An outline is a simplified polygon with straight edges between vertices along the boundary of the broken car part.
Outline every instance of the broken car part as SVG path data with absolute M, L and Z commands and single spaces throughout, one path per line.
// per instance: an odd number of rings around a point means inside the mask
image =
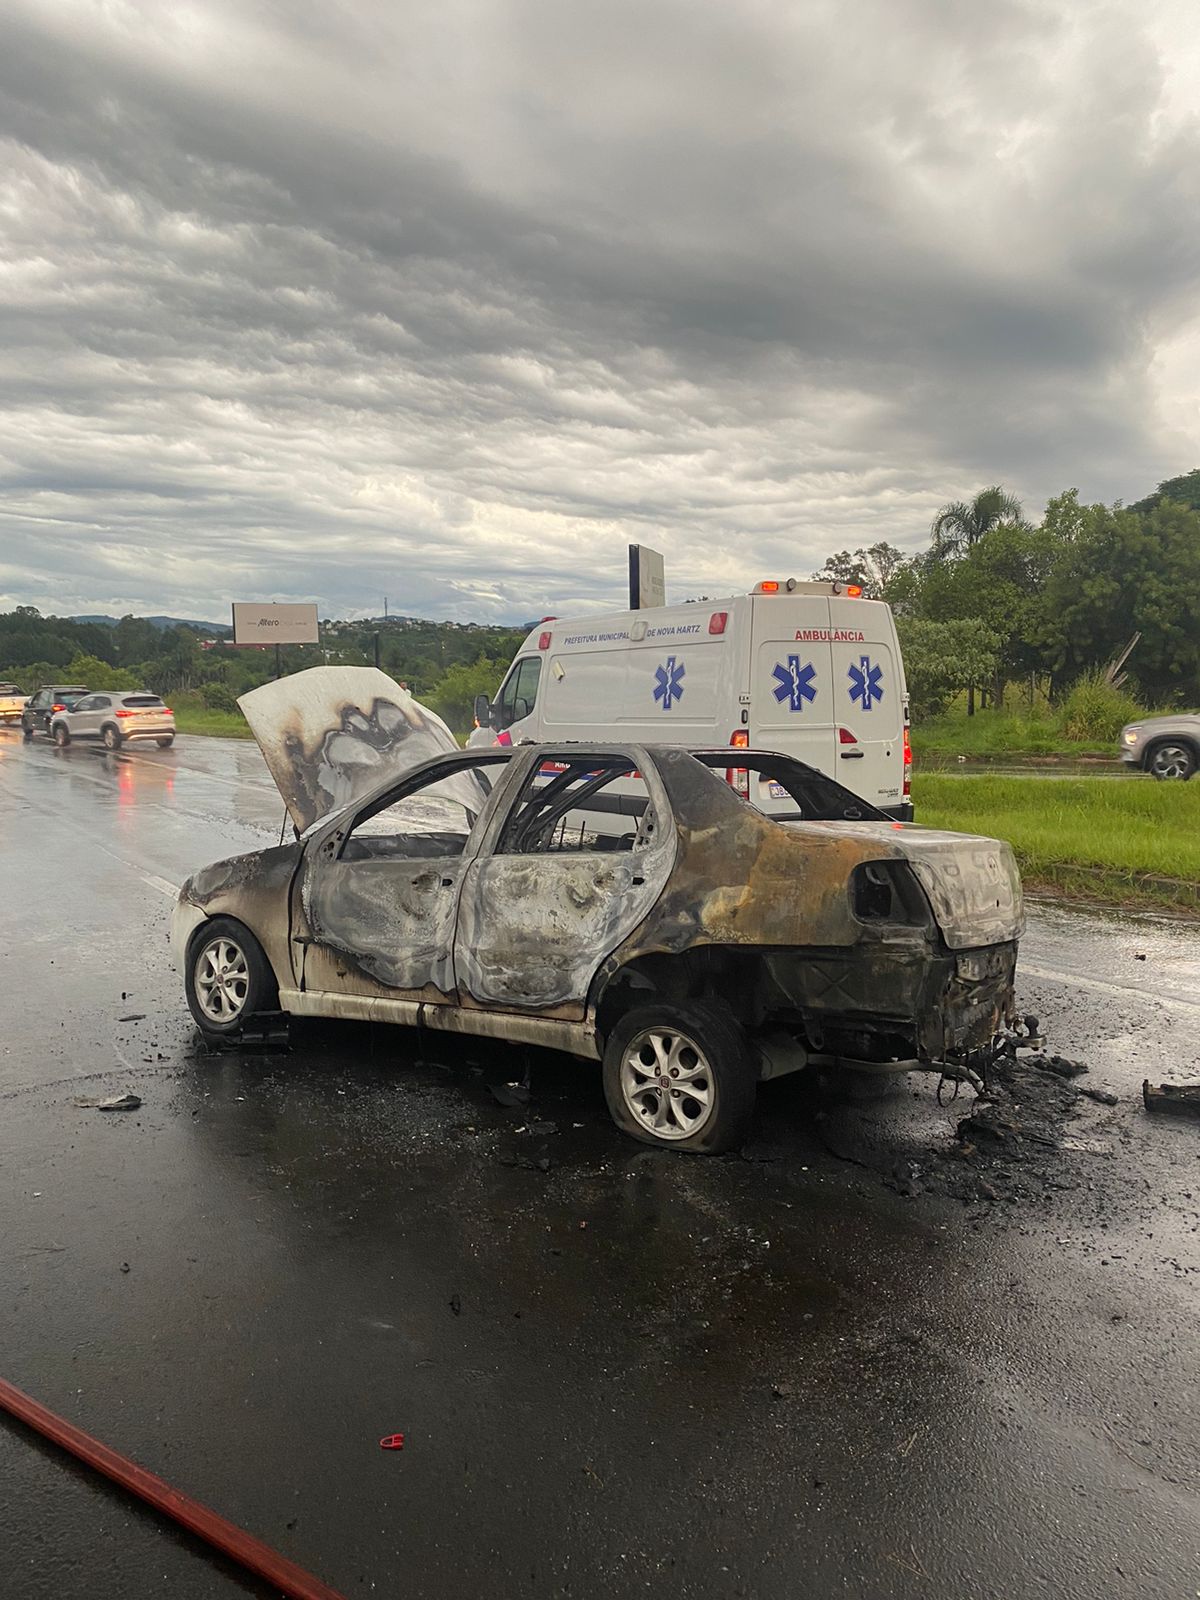
M 1143 1101 L 1147 1112 L 1164 1113 L 1200 1117 L 1200 1084 L 1182 1085 L 1168 1084 L 1152 1085 L 1146 1079 L 1142 1086 Z

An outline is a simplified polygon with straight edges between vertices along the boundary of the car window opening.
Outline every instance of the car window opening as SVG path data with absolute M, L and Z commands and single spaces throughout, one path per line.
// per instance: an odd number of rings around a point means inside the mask
M 637 850 L 647 845 L 655 825 L 645 780 L 623 762 L 598 764 L 594 758 L 585 763 L 548 761 L 539 766 L 527 781 L 514 806 L 498 846 L 497 854 L 615 853 Z

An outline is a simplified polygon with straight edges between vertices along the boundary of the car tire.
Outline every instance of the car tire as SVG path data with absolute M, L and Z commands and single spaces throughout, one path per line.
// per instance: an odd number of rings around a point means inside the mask
M 51 731 L 55 744 L 60 748 L 67 746 L 70 742 L 70 732 L 62 723 L 54 725 Z
M 1156 744 L 1148 751 L 1146 759 L 1147 769 L 1157 781 L 1188 781 L 1196 771 L 1197 763 L 1196 752 L 1182 740 L 1166 739 Z
M 174 735 L 156 738 L 157 747 L 161 749 L 166 749 L 172 746 L 174 742 Z
M 607 1040 L 603 1060 L 604 1093 L 611 1115 L 619 1128 L 642 1142 L 661 1148 L 714 1155 L 738 1147 L 746 1137 L 754 1109 L 757 1077 L 744 1034 L 731 1015 L 721 1007 L 704 1003 L 681 1005 L 666 1002 L 635 1007 L 622 1017 Z
M 270 965 L 256 937 L 242 924 L 231 918 L 219 917 L 201 926 L 189 941 L 185 971 L 185 990 L 188 1007 L 201 1033 L 212 1042 L 236 1037 L 254 1015 L 278 1008 L 278 988 Z
M 25 741 L 31 741 L 33 738 L 33 728 L 27 724 L 23 720 L 22 725 L 22 736 Z
M 123 742 L 120 732 L 113 724 L 107 724 L 102 731 L 102 739 L 105 748 L 110 751 L 119 750 Z

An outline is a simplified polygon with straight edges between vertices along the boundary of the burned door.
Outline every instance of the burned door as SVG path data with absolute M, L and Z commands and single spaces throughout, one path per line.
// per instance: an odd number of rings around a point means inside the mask
M 434 770 L 416 784 L 410 780 L 363 808 L 348 825 L 312 842 L 301 874 L 300 905 L 303 914 L 295 931 L 294 965 L 305 990 L 446 1002 L 454 999 L 454 928 L 465 854 L 483 815 L 503 758 L 483 753 L 475 764 Z
M 549 1012 L 569 1020 L 583 1018 L 591 979 L 603 961 L 638 925 L 661 894 L 675 859 L 676 841 L 667 801 L 656 774 L 632 770 L 630 755 L 572 756 L 568 753 L 546 756 L 536 764 L 512 804 L 493 851 L 479 855 L 467 868 L 455 943 L 460 1004 Z

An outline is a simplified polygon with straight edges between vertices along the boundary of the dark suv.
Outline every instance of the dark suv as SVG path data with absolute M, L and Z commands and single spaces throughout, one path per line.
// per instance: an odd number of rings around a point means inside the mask
M 79 699 L 89 693 L 87 686 L 71 685 L 46 685 L 38 688 L 29 699 L 22 713 L 21 723 L 24 736 L 28 739 L 38 732 L 49 735 L 52 716 L 57 712 L 72 710 Z

